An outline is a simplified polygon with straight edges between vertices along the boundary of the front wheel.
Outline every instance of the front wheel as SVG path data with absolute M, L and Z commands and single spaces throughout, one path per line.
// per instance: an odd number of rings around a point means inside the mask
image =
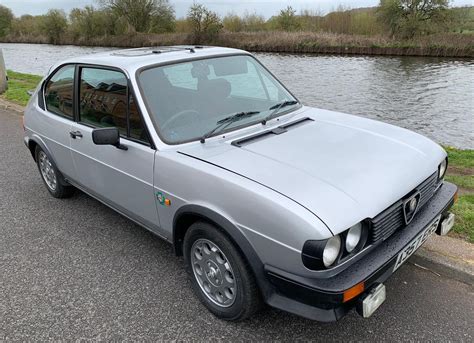
M 190 227 L 184 238 L 184 256 L 187 270 L 195 293 L 204 305 L 217 317 L 225 320 L 236 321 L 245 319 L 252 315 L 260 308 L 262 303 L 260 293 L 254 277 L 248 264 L 226 234 L 211 224 L 201 222 L 197 222 Z

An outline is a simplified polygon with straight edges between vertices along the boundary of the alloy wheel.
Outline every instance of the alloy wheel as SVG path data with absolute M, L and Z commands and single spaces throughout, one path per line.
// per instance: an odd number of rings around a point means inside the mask
M 221 307 L 229 307 L 235 302 L 237 291 L 237 285 L 234 277 L 234 273 L 230 262 L 220 248 L 214 243 L 206 239 L 197 239 L 194 243 L 191 249 L 191 260 L 194 276 L 198 283 L 202 291 L 206 296 L 210 300 L 215 304 Z
M 57 186 L 57 180 L 56 173 L 52 164 L 46 154 L 42 151 L 40 151 L 38 155 L 38 158 L 40 170 L 42 176 L 46 184 L 50 190 L 54 192 L 56 190 Z

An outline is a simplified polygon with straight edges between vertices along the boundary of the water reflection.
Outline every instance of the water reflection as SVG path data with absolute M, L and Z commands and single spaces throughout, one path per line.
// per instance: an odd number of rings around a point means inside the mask
M 328 56 L 307 56 L 260 54 L 260 59 L 271 68 L 280 79 L 285 82 L 303 102 L 312 106 L 365 116 L 408 128 L 423 134 L 441 143 L 462 147 L 473 148 L 474 116 L 474 61 L 433 58 L 405 57 L 350 57 Z

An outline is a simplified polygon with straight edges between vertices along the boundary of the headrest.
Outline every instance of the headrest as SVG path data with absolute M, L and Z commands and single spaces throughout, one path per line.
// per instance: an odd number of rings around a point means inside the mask
M 196 61 L 198 62 L 193 62 L 193 66 L 191 70 L 191 74 L 193 78 L 201 79 L 208 78 L 206 77 L 210 74 L 210 70 L 209 66 L 201 61 Z
M 158 89 L 169 89 L 173 86 L 172 85 L 167 76 L 161 68 L 154 68 L 146 71 L 141 74 L 141 78 L 142 78 L 144 83 L 151 85 L 152 85 Z
M 201 92 L 205 92 L 211 94 L 217 98 L 227 98 L 231 93 L 231 86 L 230 82 L 222 78 L 207 80 L 198 83 L 198 90 Z

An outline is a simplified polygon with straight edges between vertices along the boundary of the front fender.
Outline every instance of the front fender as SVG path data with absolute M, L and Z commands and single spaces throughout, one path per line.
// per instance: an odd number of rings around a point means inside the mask
M 270 294 L 271 287 L 267 279 L 264 274 L 264 266 L 252 245 L 238 227 L 227 218 L 213 210 L 200 205 L 190 204 L 181 206 L 176 212 L 173 221 L 173 244 L 176 254 L 182 256 L 182 248 L 184 235 L 189 226 L 189 219 L 195 220 L 198 219 L 211 222 L 224 231 L 230 238 L 242 254 L 250 266 L 255 276 L 263 295 Z

